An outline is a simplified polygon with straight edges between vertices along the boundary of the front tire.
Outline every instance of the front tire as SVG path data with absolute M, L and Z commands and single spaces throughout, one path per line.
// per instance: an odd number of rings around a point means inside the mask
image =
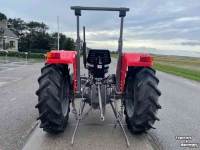
M 66 65 L 61 65 L 51 64 L 44 66 L 41 70 L 42 75 L 38 78 L 39 85 L 39 89 L 35 92 L 38 97 L 38 103 L 35 107 L 39 109 L 39 117 L 36 119 L 41 120 L 40 128 L 43 128 L 43 130 L 48 132 L 57 133 L 64 131 L 68 121 L 70 108 L 69 110 L 69 107 L 70 99 L 71 98 L 64 96 L 70 92 L 70 77 L 68 71 L 68 66 Z
M 130 67 L 127 73 L 125 85 L 125 93 L 128 94 L 132 94 L 134 98 L 130 99 L 125 99 L 125 109 L 126 121 L 128 128 L 129 129 L 131 133 L 142 133 L 147 131 L 152 128 L 154 128 L 152 125 L 154 124 L 156 120 L 160 120 L 156 117 L 157 111 L 158 109 L 162 109 L 158 102 L 158 98 L 161 94 L 160 90 L 157 87 L 159 80 L 155 75 L 155 70 L 149 67 Z

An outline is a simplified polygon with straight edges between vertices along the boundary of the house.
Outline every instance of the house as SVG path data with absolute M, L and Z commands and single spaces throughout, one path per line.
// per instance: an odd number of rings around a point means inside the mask
M 7 49 L 7 50 L 18 51 L 18 39 L 19 39 L 7 26 L 7 21 L 8 20 L 4 19 L 0 21 L 0 29 L 2 28 L 4 31 L 3 35 L 1 37 L 3 38 L 0 38 L 0 50 L 5 50 L 6 48 L 6 43 L 8 43 L 10 47 L 8 48 Z

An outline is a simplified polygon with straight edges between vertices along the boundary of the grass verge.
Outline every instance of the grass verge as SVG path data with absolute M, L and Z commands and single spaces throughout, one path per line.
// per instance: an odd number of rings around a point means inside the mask
M 117 58 L 118 54 L 111 54 L 111 57 L 116 58 Z
M 160 58 L 156 57 L 155 59 L 153 68 L 160 71 L 168 73 L 179 76 L 189 79 L 193 80 L 198 81 L 200 82 L 200 72 L 199 70 L 200 66 L 200 62 L 199 60 L 187 59 L 181 59 L 177 57 L 178 58 Z M 115 58 L 118 56 L 115 54 L 111 54 L 111 57 Z
M 181 76 L 185 78 L 191 79 L 196 81 L 200 81 L 200 72 L 194 70 L 190 70 L 177 67 L 164 65 L 158 64 L 154 64 L 153 68 L 160 71 L 172 74 L 179 76 Z

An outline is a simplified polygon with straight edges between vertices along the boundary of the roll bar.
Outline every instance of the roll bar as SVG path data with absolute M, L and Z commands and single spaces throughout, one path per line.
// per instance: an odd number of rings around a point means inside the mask
M 90 10 L 105 11 L 123 11 L 121 10 L 125 11 L 129 11 L 131 9 L 122 7 L 119 8 L 107 7 L 87 7 L 75 6 L 71 6 L 71 9 L 74 10 Z
M 119 7 L 121 8 L 107 7 L 89 7 L 75 6 L 71 6 L 71 10 L 75 10 L 75 14 L 77 17 L 77 38 L 76 42 L 77 60 L 77 93 L 79 93 L 81 89 L 79 88 L 81 87 L 80 82 L 80 48 L 79 23 L 79 16 L 81 16 L 81 10 L 86 10 L 103 11 L 119 11 L 119 17 L 121 17 L 120 31 L 120 35 L 118 43 L 118 63 L 116 77 L 117 77 L 116 82 L 116 89 L 119 94 L 120 90 L 120 79 L 121 73 L 122 55 L 122 51 L 123 39 L 122 41 L 123 33 L 123 24 L 124 18 L 126 15 L 126 11 L 127 11 L 131 10 L 129 8 Z

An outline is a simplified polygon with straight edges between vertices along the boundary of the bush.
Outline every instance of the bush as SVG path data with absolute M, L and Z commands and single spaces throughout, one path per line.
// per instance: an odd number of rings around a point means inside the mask
M 0 51 L 0 56 L 5 56 L 6 54 L 6 52 L 2 51 Z
M 44 56 L 44 54 L 38 53 L 28 53 L 28 58 L 44 58 L 42 59 L 46 58 Z
M 25 49 L 20 49 L 17 51 L 22 52 L 29 52 L 29 50 Z
M 19 49 L 19 52 L 23 52 L 36 53 L 41 53 L 45 54 L 45 53 L 50 51 L 50 50 L 36 49 Z
M 24 52 L 17 52 L 9 51 L 7 55 L 9 57 L 15 57 L 22 58 L 26 58 L 26 55 Z M 28 53 L 28 56 L 27 57 L 30 58 L 43 58 L 44 60 L 44 57 L 45 59 L 44 54 L 38 53 Z M 6 52 L 4 51 L 0 51 L 0 56 L 6 56 Z

